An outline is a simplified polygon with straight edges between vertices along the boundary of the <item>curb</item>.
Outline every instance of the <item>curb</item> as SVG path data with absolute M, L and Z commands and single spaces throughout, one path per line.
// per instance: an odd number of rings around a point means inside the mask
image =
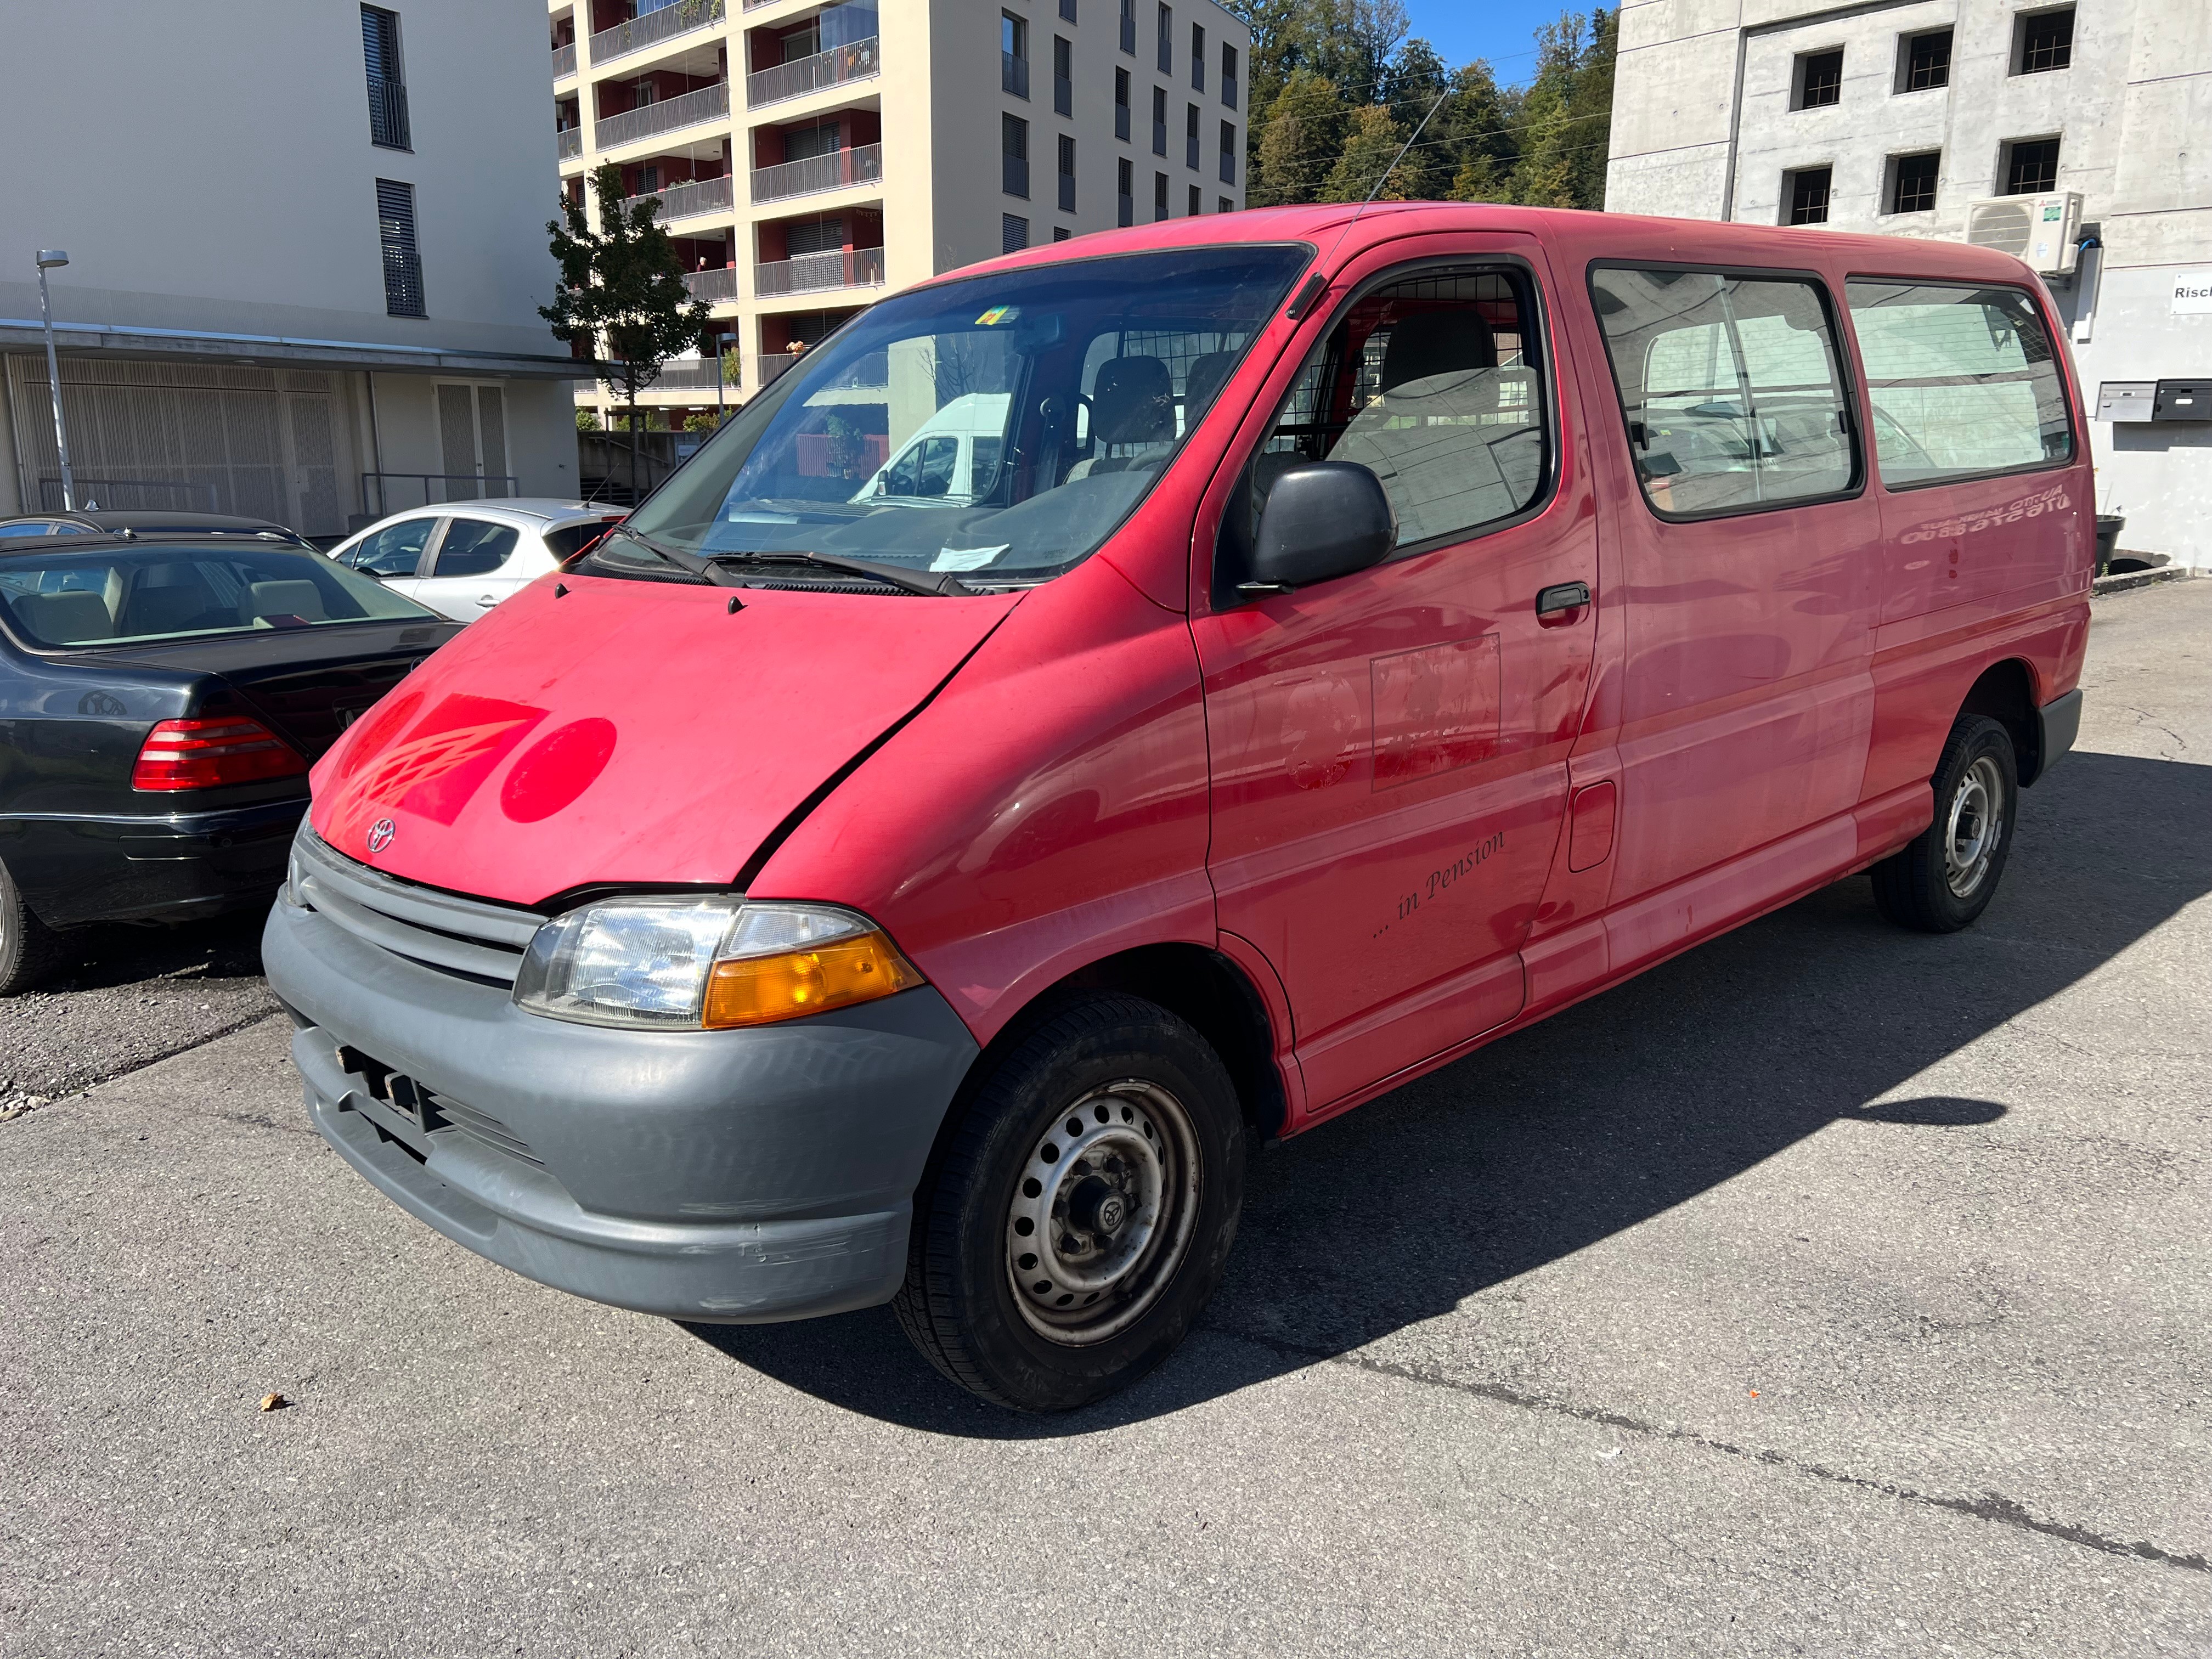
M 2112 574 L 2093 579 L 2093 593 L 2100 595 L 2118 592 L 2158 584 L 2191 579 L 2196 574 L 2191 568 L 2168 566 L 2148 570 Z

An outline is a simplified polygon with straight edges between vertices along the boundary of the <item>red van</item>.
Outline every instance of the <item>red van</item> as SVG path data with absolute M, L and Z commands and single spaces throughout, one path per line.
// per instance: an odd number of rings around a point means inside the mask
M 789 1320 L 887 1302 L 948 1377 L 1012 1407 L 1065 1408 L 1115 1389 L 1172 1349 L 1220 1279 L 1249 1146 L 1296 1133 L 1843 875 L 1868 868 L 1885 915 L 1935 933 L 1972 923 L 2002 878 L 2019 797 L 2073 742 L 2094 539 L 2079 393 L 2045 293 L 2020 262 L 1964 245 L 1510 208 L 1413 204 L 1257 211 L 1099 234 L 961 271 L 884 300 L 810 351 L 588 556 L 501 605 L 402 683 L 325 757 L 264 945 L 317 1127 L 364 1176 L 434 1229 L 539 1281 L 618 1305 L 693 1322 Z

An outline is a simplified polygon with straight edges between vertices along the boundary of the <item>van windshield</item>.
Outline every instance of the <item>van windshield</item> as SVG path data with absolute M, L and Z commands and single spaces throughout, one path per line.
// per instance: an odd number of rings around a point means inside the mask
M 1062 573 L 1097 548 L 1152 487 L 1311 254 L 1304 246 L 1262 245 L 1182 249 L 1053 264 L 921 289 L 884 301 L 801 356 L 631 519 L 641 535 L 696 555 L 731 557 L 804 552 L 958 575 L 968 587 L 1024 586 Z M 594 574 L 665 576 L 671 568 L 640 540 L 616 538 L 589 556 Z M 853 581 L 850 572 L 777 562 L 775 584 Z

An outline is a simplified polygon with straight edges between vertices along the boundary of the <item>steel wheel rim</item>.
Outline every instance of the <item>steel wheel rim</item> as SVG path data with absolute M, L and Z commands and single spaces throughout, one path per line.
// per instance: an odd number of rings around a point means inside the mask
M 1058 1115 L 1031 1147 L 1010 1200 L 1005 1229 L 1006 1273 L 1015 1304 L 1029 1328 L 1058 1345 L 1083 1347 L 1107 1340 L 1126 1330 L 1158 1302 L 1186 1257 L 1195 1226 L 1202 1173 L 1196 1137 L 1188 1113 L 1173 1094 L 1152 1082 L 1125 1079 L 1090 1091 Z
M 1972 896 L 1987 876 L 2006 829 L 2002 811 L 2002 780 L 1995 759 L 1984 755 L 1974 762 L 1962 778 L 1948 809 L 1945 835 L 1946 879 L 1951 893 L 1960 900 Z

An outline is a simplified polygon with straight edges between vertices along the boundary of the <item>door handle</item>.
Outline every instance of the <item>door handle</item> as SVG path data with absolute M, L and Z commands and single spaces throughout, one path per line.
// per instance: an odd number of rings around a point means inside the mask
M 1534 604 L 1535 614 L 1540 617 L 1581 608 L 1591 603 L 1591 592 L 1587 584 L 1580 580 L 1548 586 L 1540 591 Z
M 495 605 L 498 601 L 497 595 L 484 594 L 480 596 L 476 602 L 478 606 L 483 608 L 490 608 Z

